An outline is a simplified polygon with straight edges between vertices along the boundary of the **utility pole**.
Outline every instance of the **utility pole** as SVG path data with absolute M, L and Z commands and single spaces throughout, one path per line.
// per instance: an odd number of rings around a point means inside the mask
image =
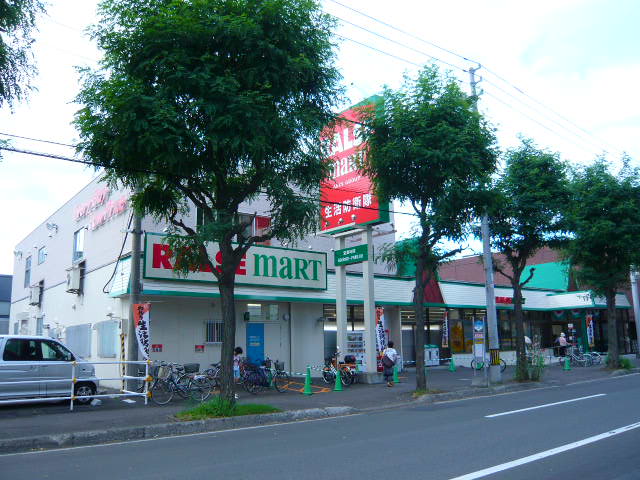
M 129 320 L 127 324 L 127 355 L 126 359 L 129 361 L 138 361 L 138 348 L 135 327 L 135 305 L 140 303 L 140 268 L 141 246 L 142 218 L 138 213 L 134 211 L 132 236 L 130 288 L 130 305 Z M 137 376 L 137 365 L 128 364 L 126 370 L 128 376 Z M 132 390 L 134 385 L 136 385 L 135 381 L 130 380 L 128 389 Z
M 489 228 L 488 215 L 485 208 L 481 221 L 481 230 L 483 245 L 483 260 L 485 276 L 486 315 L 487 321 L 487 333 L 489 341 L 490 360 L 489 373 L 489 379 L 490 383 L 502 383 L 502 374 L 500 368 L 500 352 L 497 322 L 497 314 L 495 300 L 492 256 L 490 246 L 490 233 Z M 481 80 L 476 80 L 475 72 L 481 68 L 479 64 L 477 68 L 469 68 L 470 81 L 471 91 L 474 98 L 473 106 L 476 113 L 478 112 L 477 101 L 478 96 L 476 86 Z

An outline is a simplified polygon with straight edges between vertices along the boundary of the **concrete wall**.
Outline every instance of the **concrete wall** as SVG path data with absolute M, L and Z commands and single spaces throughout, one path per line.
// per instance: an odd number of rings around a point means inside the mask
M 322 303 L 291 303 L 291 310 L 292 334 L 292 349 L 293 371 L 298 372 L 306 372 L 306 365 L 318 366 L 322 366 L 324 362 L 324 325 L 322 321 L 318 321 L 318 318 L 322 317 Z M 311 375 L 316 376 L 320 375 L 319 371 L 313 370 Z

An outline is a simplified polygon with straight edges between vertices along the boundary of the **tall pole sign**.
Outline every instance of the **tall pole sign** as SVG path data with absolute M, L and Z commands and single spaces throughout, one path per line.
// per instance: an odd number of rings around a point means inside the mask
M 365 112 L 374 110 L 378 98 L 372 97 L 339 114 L 335 122 L 324 130 L 322 136 L 330 142 L 331 175 L 320 184 L 321 220 L 320 229 L 322 233 L 335 235 L 336 239 L 334 264 L 336 272 L 336 310 L 337 342 L 338 350 L 346 344 L 347 321 L 346 314 L 346 265 L 363 261 L 364 319 L 365 323 L 363 369 L 363 381 L 369 383 L 378 381 L 376 356 L 375 317 L 375 300 L 373 276 L 373 261 L 374 257 L 371 226 L 389 221 L 389 202 L 381 202 L 374 193 L 372 181 L 358 168 L 359 160 L 367 153 L 359 132 Z M 362 232 L 366 232 L 366 244 L 346 250 L 345 237 Z
M 336 233 L 364 225 L 372 225 L 389 221 L 389 206 L 387 202 L 381 202 L 374 193 L 371 180 L 358 169 L 358 158 L 366 153 L 359 134 L 363 113 L 374 108 L 376 97 L 372 97 L 339 114 L 335 124 L 327 128 L 322 135 L 330 141 L 330 161 L 332 165 L 331 175 L 321 185 L 320 193 L 321 201 L 321 233 Z

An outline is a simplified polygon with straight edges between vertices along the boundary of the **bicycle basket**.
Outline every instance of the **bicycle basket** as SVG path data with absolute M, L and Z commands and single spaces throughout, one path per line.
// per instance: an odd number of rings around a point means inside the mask
M 274 365 L 275 370 L 279 372 L 284 371 L 284 362 L 278 361 L 276 361 L 275 360 Z
M 185 373 L 196 373 L 198 372 L 200 368 L 200 364 L 198 363 L 187 363 L 189 364 L 184 364 L 184 369 Z
M 152 368 L 152 376 L 155 378 L 165 379 L 169 377 L 171 370 L 171 369 L 169 365 L 157 365 Z
M 263 363 L 264 366 L 269 369 L 271 368 L 272 363 L 271 359 L 266 359 Z

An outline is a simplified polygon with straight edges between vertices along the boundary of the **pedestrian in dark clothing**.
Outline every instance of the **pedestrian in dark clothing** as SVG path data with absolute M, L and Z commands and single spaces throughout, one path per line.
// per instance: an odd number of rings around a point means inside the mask
M 388 387 L 393 387 L 393 379 L 394 367 L 396 363 L 398 355 L 396 350 L 394 348 L 394 342 L 389 340 L 388 346 L 383 352 L 382 356 L 383 370 L 383 374 Z

